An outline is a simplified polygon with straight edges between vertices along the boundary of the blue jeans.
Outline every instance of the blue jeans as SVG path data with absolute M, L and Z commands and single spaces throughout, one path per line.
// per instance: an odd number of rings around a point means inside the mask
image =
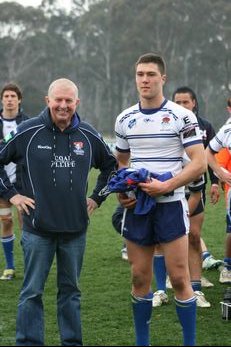
M 71 237 L 63 234 L 57 234 L 46 237 L 37 235 L 23 231 L 21 241 L 24 257 L 24 278 L 19 300 L 16 327 L 16 346 L 40 346 L 44 345 L 44 314 L 42 297 L 45 284 L 56 253 L 57 265 L 57 285 L 58 289 L 57 296 L 57 317 L 60 334 L 61 344 L 64 346 L 82 346 L 82 333 L 81 328 L 80 305 L 81 292 L 79 288 L 78 283 L 82 265 L 86 241 L 86 233 L 80 234 L 75 234 Z

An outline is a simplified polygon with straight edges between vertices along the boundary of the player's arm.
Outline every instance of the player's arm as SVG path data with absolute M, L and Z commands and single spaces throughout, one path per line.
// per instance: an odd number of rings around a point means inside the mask
M 231 185 L 231 173 L 221 167 L 217 161 L 215 156 L 216 152 L 212 151 L 210 147 L 208 146 L 206 150 L 206 152 L 208 163 L 213 170 L 221 181 L 223 181 L 230 185 Z
M 204 148 L 203 144 L 194 144 L 194 145 L 186 147 L 185 150 L 186 153 L 190 159 L 190 162 L 185 166 L 181 172 L 172 179 L 173 180 L 173 184 L 177 186 L 174 189 L 185 185 L 196 180 L 200 176 L 204 174 L 207 169 L 207 162 Z
M 172 178 L 164 182 L 161 182 L 153 178 L 150 182 L 144 183 L 140 183 L 139 186 L 144 191 L 151 196 L 158 196 L 163 195 L 172 191 L 182 186 L 184 186 L 193 181 L 199 176 L 203 174 L 207 169 L 207 165 L 205 153 L 203 144 L 195 144 L 185 148 L 185 151 L 190 159 L 190 163 L 183 168 L 181 172 Z
M 121 152 L 117 150 L 116 149 L 115 153 L 118 163 L 118 168 L 120 169 L 125 167 L 129 167 L 130 152 Z

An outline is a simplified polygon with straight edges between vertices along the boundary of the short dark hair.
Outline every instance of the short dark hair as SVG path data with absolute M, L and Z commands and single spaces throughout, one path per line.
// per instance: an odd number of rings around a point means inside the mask
M 166 64 L 164 59 L 160 54 L 156 53 L 148 53 L 141 55 L 138 59 L 135 65 L 136 69 L 139 64 L 152 63 L 157 64 L 162 75 L 166 74 Z
M 2 100 L 4 92 L 7 91 L 14 91 L 17 95 L 19 100 L 22 100 L 22 93 L 18 85 L 17 85 L 13 83 L 9 83 L 5 85 L 4 86 L 1 91 L 1 100 Z
M 228 107 L 231 107 L 231 97 L 230 97 L 227 99 L 227 103 Z
M 173 102 L 175 98 L 176 93 L 177 94 L 189 94 L 192 100 L 195 101 L 195 106 L 193 110 L 193 112 L 198 116 L 199 108 L 197 97 L 195 92 L 194 91 L 194 90 L 187 86 L 180 86 L 182 87 L 178 87 L 173 93 L 172 98 Z

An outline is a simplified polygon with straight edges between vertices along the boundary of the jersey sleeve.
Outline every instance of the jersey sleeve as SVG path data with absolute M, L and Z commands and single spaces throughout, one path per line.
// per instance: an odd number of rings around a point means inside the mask
M 193 112 L 189 111 L 187 112 L 189 113 L 185 113 L 181 118 L 179 122 L 180 126 L 180 135 L 183 146 L 186 147 L 190 146 L 195 144 L 202 143 L 202 136 L 199 127 L 197 119 Z
M 231 148 L 231 125 L 223 125 L 213 139 L 209 142 L 209 146 L 212 151 L 218 153 L 222 147 L 224 147 Z
M 116 143 L 116 150 L 120 151 L 121 152 L 130 152 L 130 150 L 128 142 L 126 136 L 125 128 L 122 115 L 119 115 L 116 120 L 115 125 Z

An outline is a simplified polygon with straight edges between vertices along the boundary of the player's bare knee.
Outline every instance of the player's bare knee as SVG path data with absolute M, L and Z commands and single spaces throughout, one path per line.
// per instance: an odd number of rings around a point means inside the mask
M 189 233 L 189 244 L 193 249 L 200 250 L 201 248 L 200 236 L 199 234 Z
M 178 274 L 171 277 L 171 283 L 174 289 L 178 291 L 182 291 L 184 289 L 185 285 L 185 276 L 183 275 Z
M 146 283 L 144 278 L 141 274 L 135 273 L 137 274 L 133 274 L 132 277 L 132 285 L 136 288 L 142 288 L 145 284 Z
M 8 231 L 12 228 L 13 224 L 13 220 L 12 213 L 10 208 L 0 208 L 0 219 L 2 226 L 2 231 L 4 234 L 4 231 Z

